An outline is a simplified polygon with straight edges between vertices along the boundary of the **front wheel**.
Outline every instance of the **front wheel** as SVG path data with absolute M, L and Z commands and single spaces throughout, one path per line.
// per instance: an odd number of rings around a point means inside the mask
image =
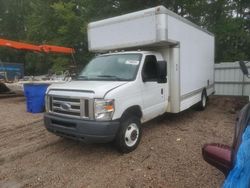
M 129 117 L 124 120 L 122 120 L 120 129 L 119 130 L 116 137 L 115 142 L 116 145 L 118 150 L 123 153 L 128 153 L 136 149 L 140 141 L 142 132 L 141 129 L 141 125 L 140 120 L 138 117 L 132 116 L 133 117 Z

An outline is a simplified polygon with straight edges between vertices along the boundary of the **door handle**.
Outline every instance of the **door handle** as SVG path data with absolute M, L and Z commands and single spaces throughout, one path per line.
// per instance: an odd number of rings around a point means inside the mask
M 163 96 L 163 88 L 161 88 L 161 93 Z

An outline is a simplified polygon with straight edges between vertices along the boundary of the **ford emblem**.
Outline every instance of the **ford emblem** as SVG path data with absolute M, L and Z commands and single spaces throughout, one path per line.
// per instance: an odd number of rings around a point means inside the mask
M 69 110 L 71 107 L 71 105 L 67 103 L 62 103 L 61 105 L 61 109 L 65 110 Z

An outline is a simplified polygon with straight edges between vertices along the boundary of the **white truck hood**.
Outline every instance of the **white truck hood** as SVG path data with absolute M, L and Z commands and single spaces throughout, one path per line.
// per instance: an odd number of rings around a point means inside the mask
M 126 81 L 72 81 L 67 83 L 59 84 L 53 84 L 48 88 L 47 92 L 48 94 L 59 95 L 65 95 L 72 96 L 70 95 L 77 96 L 89 97 L 98 98 L 103 98 L 109 91 L 127 83 Z

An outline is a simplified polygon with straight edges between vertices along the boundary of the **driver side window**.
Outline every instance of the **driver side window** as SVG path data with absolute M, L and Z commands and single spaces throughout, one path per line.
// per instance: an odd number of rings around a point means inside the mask
M 155 56 L 153 55 L 147 55 L 145 59 L 144 66 L 143 65 L 142 75 L 143 81 L 157 81 L 157 60 Z

